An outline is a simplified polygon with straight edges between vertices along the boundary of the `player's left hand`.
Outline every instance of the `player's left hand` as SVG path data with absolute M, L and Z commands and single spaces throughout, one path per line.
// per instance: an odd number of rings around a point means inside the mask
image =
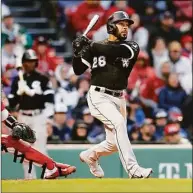
M 79 37 L 75 39 L 72 43 L 74 54 L 78 56 L 79 54 L 80 56 L 82 50 L 86 45 L 86 47 L 90 45 L 90 44 L 93 42 L 84 36 L 79 36 Z
M 23 123 L 20 123 L 16 122 L 13 127 L 12 130 L 12 137 L 16 139 L 21 139 L 25 141 L 30 143 L 34 143 L 36 140 L 35 132 L 27 125 Z

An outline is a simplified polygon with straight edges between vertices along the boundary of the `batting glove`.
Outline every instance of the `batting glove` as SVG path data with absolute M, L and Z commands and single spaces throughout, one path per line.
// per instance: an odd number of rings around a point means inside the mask
M 82 49 L 86 46 L 86 47 L 90 45 L 92 42 L 91 40 L 90 40 L 84 36 L 80 36 L 74 40 L 72 44 L 73 49 L 75 57 L 76 56 L 80 56 L 81 54 Z
M 26 81 L 22 80 L 18 81 L 18 86 L 17 95 L 23 95 L 25 91 L 25 88 L 27 85 Z

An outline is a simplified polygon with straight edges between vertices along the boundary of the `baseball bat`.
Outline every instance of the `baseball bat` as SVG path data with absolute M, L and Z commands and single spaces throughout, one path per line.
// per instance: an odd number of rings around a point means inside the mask
M 18 72 L 19 80 L 24 80 L 23 76 L 23 72 L 22 69 L 18 69 Z
M 138 96 L 139 94 L 139 90 L 141 83 L 142 82 L 138 79 L 136 82 L 134 87 L 131 93 L 131 97 L 132 99 Z
M 84 37 L 85 35 L 85 38 L 87 34 L 93 27 L 97 22 L 99 18 L 99 15 L 94 15 L 94 16 L 89 23 L 86 29 L 83 34 Z
M 22 58 L 18 57 L 16 59 L 16 68 L 18 72 L 19 80 L 24 80 L 23 76 L 23 72 L 22 68 L 21 59 Z

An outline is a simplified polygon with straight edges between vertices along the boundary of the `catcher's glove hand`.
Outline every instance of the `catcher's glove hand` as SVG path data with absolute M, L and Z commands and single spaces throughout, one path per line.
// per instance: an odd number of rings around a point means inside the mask
M 36 140 L 35 132 L 27 125 L 23 123 L 20 123 L 16 122 L 13 127 L 12 132 L 12 137 L 16 139 L 21 139 L 25 141 L 30 143 L 34 143 Z
M 93 42 L 87 38 L 83 36 L 79 36 L 79 37 L 75 39 L 72 43 L 72 45 L 75 56 L 80 56 L 83 48 L 86 46 L 87 47 Z

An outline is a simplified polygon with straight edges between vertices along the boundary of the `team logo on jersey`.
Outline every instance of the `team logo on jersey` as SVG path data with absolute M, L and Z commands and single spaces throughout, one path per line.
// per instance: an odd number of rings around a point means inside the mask
M 137 43 L 133 42 L 131 42 L 130 45 L 133 49 L 137 51 L 139 46 L 138 45 Z
M 35 93 L 41 95 L 43 92 L 41 88 L 41 85 L 40 81 L 33 81 L 31 86 L 35 91 Z
M 129 65 L 129 59 L 127 58 L 122 58 L 122 63 L 123 67 L 126 67 L 126 69 Z

